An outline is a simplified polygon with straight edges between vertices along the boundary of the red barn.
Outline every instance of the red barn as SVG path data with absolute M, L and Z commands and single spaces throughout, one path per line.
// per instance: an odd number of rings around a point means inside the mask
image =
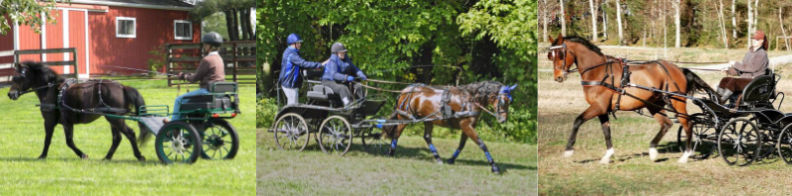
M 118 67 L 125 67 L 139 69 L 148 69 L 148 60 L 155 57 L 150 51 L 155 50 L 167 43 L 196 42 L 200 40 L 201 22 L 191 22 L 188 12 L 192 9 L 193 5 L 177 0 L 71 0 L 71 4 L 57 4 L 48 14 L 55 18 L 55 23 L 47 23 L 41 27 L 40 33 L 36 33 L 30 26 L 15 25 L 6 35 L 0 36 L 0 51 L 76 47 L 79 78 L 87 78 L 92 75 L 112 73 L 141 73 L 133 70 Z M 39 55 L 21 55 L 19 61 L 63 61 L 72 60 L 71 55 L 64 53 L 51 53 Z M 60 73 L 68 74 L 74 72 L 70 67 L 66 66 L 52 67 Z M 6 63 L 14 58 L 6 58 L 0 60 Z

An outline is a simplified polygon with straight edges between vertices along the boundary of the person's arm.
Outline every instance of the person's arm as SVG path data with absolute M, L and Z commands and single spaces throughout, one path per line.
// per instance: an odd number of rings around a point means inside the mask
M 734 67 L 734 68 L 739 74 L 744 73 L 753 73 L 762 72 L 766 70 L 767 69 L 766 65 L 768 65 L 769 61 L 768 57 L 767 57 L 766 53 L 761 52 L 761 53 L 754 54 L 754 55 L 747 59 L 743 62 L 738 62 Z
M 361 71 L 363 70 L 361 70 L 353 64 L 352 64 L 350 60 L 350 65 L 356 74 L 358 78 L 360 78 L 362 80 L 367 80 L 367 76 Z
M 318 62 L 314 62 L 305 60 L 295 53 L 293 56 L 292 54 L 289 60 L 293 63 L 293 64 L 303 68 L 310 69 L 318 68 L 322 66 L 322 64 Z
M 186 74 L 184 75 L 184 79 L 192 83 L 199 81 L 208 74 L 213 71 L 214 68 L 211 66 L 207 60 L 201 60 L 200 64 L 195 73 L 190 74 Z

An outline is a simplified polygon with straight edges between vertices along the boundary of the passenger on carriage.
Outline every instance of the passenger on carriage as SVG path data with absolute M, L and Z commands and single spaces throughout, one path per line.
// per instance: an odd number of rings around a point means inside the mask
M 752 44 L 750 49 L 741 62 L 737 62 L 731 61 L 728 69 L 723 71 L 729 76 L 723 78 L 718 85 L 717 91 L 721 96 L 720 102 L 725 104 L 725 101 L 730 99 L 734 95 L 739 95 L 746 85 L 751 82 L 753 78 L 762 75 L 769 74 L 768 66 L 769 64 L 769 60 L 766 51 L 768 44 L 765 35 L 762 31 L 757 30 L 752 38 Z M 729 77 L 731 76 L 739 76 L 737 77 Z
M 329 61 L 325 67 L 321 78 L 322 84 L 332 89 L 339 97 L 344 105 L 345 107 L 353 100 L 352 93 L 348 87 L 341 83 L 355 81 L 355 79 L 363 80 L 367 80 L 367 76 L 351 62 L 351 58 L 347 56 L 347 50 L 343 44 L 336 42 L 331 47 L 331 55 Z M 362 87 L 360 84 L 354 84 L 353 87 L 355 94 L 354 99 L 362 98 L 363 94 Z
M 222 44 L 222 38 L 217 32 L 210 32 L 202 36 L 201 43 L 203 44 L 201 52 L 206 55 L 200 62 L 196 71 L 191 74 L 186 74 L 181 72 L 177 74 L 177 78 L 192 82 L 200 81 L 199 88 L 190 92 L 181 95 L 176 98 L 173 109 L 173 114 L 171 121 L 180 120 L 179 110 L 184 97 L 210 94 L 208 90 L 210 83 L 225 81 L 224 66 L 223 60 L 219 54 L 218 50 Z
M 281 70 L 278 81 L 282 88 L 287 100 L 287 105 L 296 104 L 298 101 L 299 89 L 302 83 L 302 78 L 300 74 L 300 68 L 311 69 L 317 69 L 322 67 L 324 63 L 307 61 L 300 57 L 299 50 L 303 41 L 297 34 L 292 33 L 287 38 L 287 44 L 290 46 L 284 51 L 281 66 Z

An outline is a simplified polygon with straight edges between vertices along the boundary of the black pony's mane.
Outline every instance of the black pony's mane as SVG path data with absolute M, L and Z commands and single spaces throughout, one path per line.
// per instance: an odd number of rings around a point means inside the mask
M 584 46 L 590 50 L 600 55 L 604 55 L 599 47 L 595 45 L 586 39 L 578 36 L 567 36 L 560 39 L 555 40 L 555 43 L 552 43 L 552 45 L 559 45 L 562 43 L 559 43 L 560 40 L 574 42 L 580 44 Z
M 38 78 L 42 79 L 44 83 L 51 82 L 59 82 L 63 81 L 63 78 L 56 73 L 50 68 L 49 67 L 37 62 L 24 62 L 20 65 L 26 67 L 30 72 L 37 75 L 36 78 Z
M 493 95 L 497 95 L 500 91 L 501 87 L 504 86 L 502 83 L 495 81 L 483 81 L 459 86 L 457 87 L 466 91 L 472 95 L 477 102 L 486 102 L 488 97 Z

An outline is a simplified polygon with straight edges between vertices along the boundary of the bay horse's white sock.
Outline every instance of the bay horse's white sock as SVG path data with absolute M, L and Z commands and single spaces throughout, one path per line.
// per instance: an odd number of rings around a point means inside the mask
M 693 154 L 693 152 L 688 150 L 686 150 L 683 154 L 678 161 L 678 163 L 687 163 L 688 159 L 689 156 Z
M 657 149 L 653 147 L 650 147 L 649 150 L 649 156 L 650 160 L 654 161 L 655 160 L 657 159 L 658 153 Z
M 574 150 L 566 150 L 563 155 L 563 157 L 570 157 L 574 154 Z
M 607 150 L 605 154 L 600 161 L 601 164 L 609 164 L 610 162 L 610 158 L 615 152 L 613 148 L 611 148 Z

